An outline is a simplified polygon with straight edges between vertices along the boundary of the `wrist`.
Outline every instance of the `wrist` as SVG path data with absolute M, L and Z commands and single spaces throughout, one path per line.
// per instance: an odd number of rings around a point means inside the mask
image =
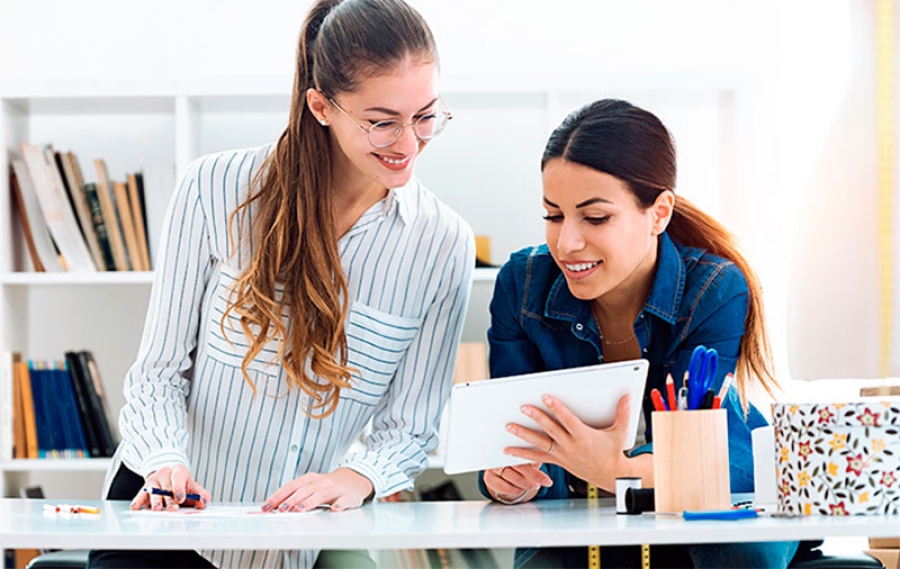
M 501 494 L 492 492 L 494 500 L 502 504 L 507 505 L 515 505 L 524 502 L 528 497 L 530 492 L 527 488 L 521 495 L 513 497 L 508 497 Z

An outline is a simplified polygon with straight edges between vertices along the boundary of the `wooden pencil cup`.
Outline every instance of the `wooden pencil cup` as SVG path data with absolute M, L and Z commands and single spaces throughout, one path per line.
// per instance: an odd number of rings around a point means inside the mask
M 655 489 L 655 508 L 657 512 L 681 513 L 686 510 L 712 510 L 727 509 L 731 507 L 728 443 L 727 413 L 725 409 L 652 412 L 652 425 Z

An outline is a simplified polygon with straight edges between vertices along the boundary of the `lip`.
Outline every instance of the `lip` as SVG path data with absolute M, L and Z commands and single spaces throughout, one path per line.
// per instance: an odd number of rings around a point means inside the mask
M 560 261 L 559 265 L 568 279 L 577 280 L 583 279 L 588 277 L 597 271 L 603 264 L 602 260 L 585 261 L 569 260 L 564 261 Z M 584 271 L 573 271 L 568 269 L 566 265 L 575 265 L 582 264 L 585 263 L 596 263 L 596 265 Z
M 372 153 L 383 167 L 393 171 L 402 171 L 409 167 L 412 161 L 412 153 L 404 156 L 391 156 Z M 396 162 L 397 163 L 385 161 L 388 159 Z

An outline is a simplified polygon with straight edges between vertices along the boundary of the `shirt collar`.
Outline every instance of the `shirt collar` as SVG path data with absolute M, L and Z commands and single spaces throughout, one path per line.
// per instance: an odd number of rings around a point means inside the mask
M 416 180 L 412 179 L 406 184 L 398 188 L 389 189 L 384 203 L 383 214 L 386 216 L 398 212 L 401 219 L 404 223 L 409 224 L 413 220 L 412 187 Z
M 686 278 L 684 261 L 674 243 L 665 231 L 658 239 L 658 258 L 656 275 L 643 310 L 656 316 L 674 326 L 682 299 Z M 571 321 L 585 320 L 591 322 L 593 318 L 590 312 L 589 303 L 574 297 L 569 290 L 565 276 L 560 272 L 550 289 L 544 311 L 545 317 Z

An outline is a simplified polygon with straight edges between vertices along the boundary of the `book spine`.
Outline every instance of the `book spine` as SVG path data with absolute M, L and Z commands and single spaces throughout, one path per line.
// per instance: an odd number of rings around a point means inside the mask
M 85 195 L 89 204 L 91 217 L 97 237 L 103 261 L 104 269 L 108 271 L 112 271 L 116 270 L 116 264 L 108 233 L 108 229 L 103 216 L 103 211 L 98 193 L 98 187 L 96 183 L 90 182 L 84 185 Z
M 0 352 L 0 417 L 4 418 L 0 420 L 0 459 L 4 460 L 13 458 L 13 423 L 12 419 L 14 410 L 14 392 L 13 388 L 14 378 L 14 364 L 15 356 L 12 351 L 4 350 Z
M 111 457 L 114 452 L 116 445 L 115 437 L 110 426 L 107 416 L 104 393 L 98 368 L 91 352 L 87 350 L 78 351 L 78 356 L 84 369 L 88 370 L 88 374 L 91 380 L 89 397 L 92 404 L 91 416 L 95 423 L 95 429 L 98 435 L 102 456 Z
M 78 406 L 80 421 L 83 429 L 89 457 L 102 457 L 94 423 L 91 419 L 91 404 L 89 399 L 87 382 L 91 380 L 85 376 L 85 372 L 81 366 L 77 354 L 69 350 L 65 355 L 66 362 L 68 367 L 70 380 Z
M 63 271 L 64 267 L 61 261 L 60 254 L 52 237 L 51 232 L 43 215 L 37 195 L 24 160 L 18 159 L 12 161 L 16 184 L 12 186 L 19 205 L 19 210 L 24 229 L 30 233 L 40 264 L 34 263 L 35 270 L 58 271 Z
M 28 362 L 23 361 L 15 364 L 18 372 L 17 377 L 22 397 L 23 417 L 25 428 L 26 458 L 34 459 L 39 457 L 38 443 L 38 439 L 31 379 Z
M 95 159 L 94 163 L 98 178 L 97 187 L 97 193 L 100 203 L 110 245 L 113 254 L 115 270 L 124 271 L 130 270 L 125 247 L 124 240 L 119 222 L 114 199 L 113 189 L 109 180 L 105 162 L 101 159 Z

